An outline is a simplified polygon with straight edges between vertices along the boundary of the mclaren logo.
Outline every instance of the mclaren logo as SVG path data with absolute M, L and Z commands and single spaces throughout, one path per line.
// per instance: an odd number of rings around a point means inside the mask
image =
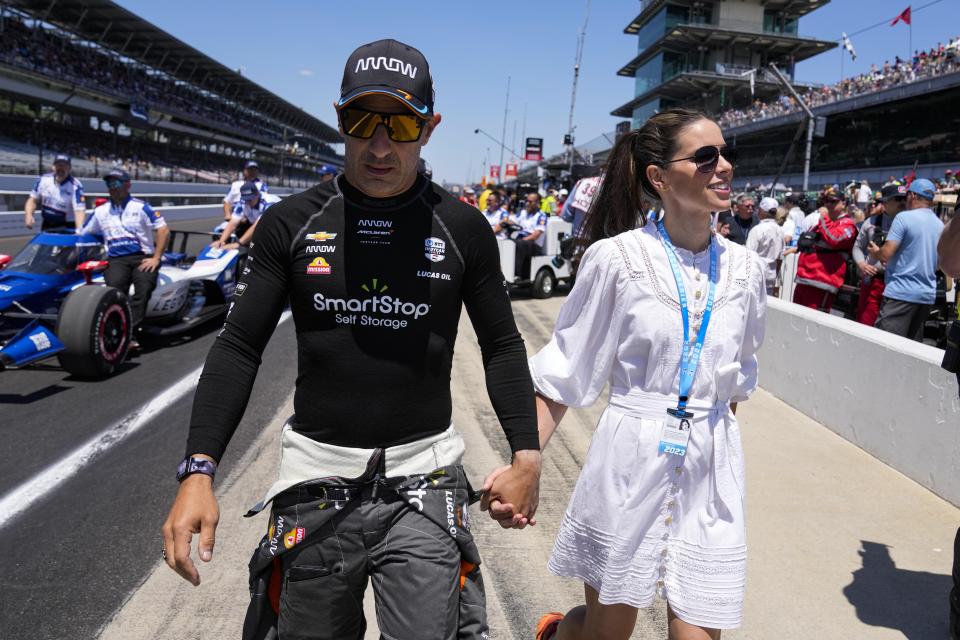
M 384 69 L 400 73 L 408 76 L 412 79 L 415 79 L 418 69 L 412 65 L 395 58 L 387 58 L 383 56 L 374 57 L 359 58 L 355 69 L 355 73 L 371 69 L 375 70 Z

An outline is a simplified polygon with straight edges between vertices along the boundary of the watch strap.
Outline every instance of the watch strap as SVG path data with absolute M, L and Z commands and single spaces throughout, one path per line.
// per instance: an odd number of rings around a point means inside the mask
M 195 473 L 201 473 L 205 475 L 209 475 L 211 478 L 215 477 L 217 467 L 217 463 L 208 459 L 192 457 L 188 457 L 181 461 L 178 467 L 176 478 L 180 482 L 186 477 Z

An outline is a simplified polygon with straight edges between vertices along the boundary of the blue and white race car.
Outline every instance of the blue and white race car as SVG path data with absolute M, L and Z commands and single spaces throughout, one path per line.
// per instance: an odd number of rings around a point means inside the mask
M 127 297 L 132 292 L 121 292 L 104 284 L 102 274 L 107 265 L 102 240 L 99 236 L 44 232 L 37 235 L 14 257 L 0 255 L 0 369 L 21 367 L 56 355 L 64 370 L 79 377 L 100 378 L 110 375 L 126 357 L 130 342 L 132 326 Z M 165 252 L 159 272 L 157 286 L 150 298 L 142 329 L 152 334 L 169 335 L 184 332 L 208 320 L 224 316 L 231 302 L 237 283 L 239 254 L 236 250 L 213 249 L 208 245 L 194 257 L 186 253 L 189 236 L 201 236 L 207 241 L 210 234 L 172 231 L 169 246 L 179 250 Z

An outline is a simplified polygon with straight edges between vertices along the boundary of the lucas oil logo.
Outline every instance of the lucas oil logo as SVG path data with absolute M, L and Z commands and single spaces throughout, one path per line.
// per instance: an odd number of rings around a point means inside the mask
M 313 275 L 329 275 L 331 272 L 331 268 L 328 262 L 323 257 L 317 257 L 306 267 L 306 273 Z
M 425 240 L 425 257 L 435 263 L 443 261 L 445 257 L 445 241 L 435 237 L 430 237 Z

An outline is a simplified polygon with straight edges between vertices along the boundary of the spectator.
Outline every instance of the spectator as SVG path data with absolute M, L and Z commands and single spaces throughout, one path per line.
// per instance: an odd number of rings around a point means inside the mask
M 556 205 L 557 201 L 557 190 L 553 188 L 548 190 L 547 195 L 543 200 L 541 206 L 541 211 L 545 213 L 549 216 L 555 215 L 558 210 Z
M 530 279 L 533 275 L 530 271 L 531 260 L 533 256 L 543 255 L 546 238 L 547 215 L 541 211 L 540 195 L 533 191 L 526 196 L 525 207 L 520 214 L 518 222 L 520 230 L 514 239 L 516 244 L 515 275 L 522 279 Z
M 907 189 L 906 210 L 897 215 L 893 222 L 883 247 L 871 242 L 867 247 L 872 257 L 886 264 L 887 274 L 883 300 L 876 326 L 880 329 L 922 342 L 924 324 L 936 297 L 937 245 L 944 228 L 943 224 L 931 208 L 935 194 L 935 188 L 932 182 L 926 179 L 915 179 Z
M 956 176 L 951 169 L 946 169 L 944 177 L 940 191 L 943 193 L 957 193 L 958 189 L 958 181 Z
M 960 223 L 956 223 L 955 221 L 960 210 L 960 199 L 958 199 L 952 218 L 945 228 L 938 243 L 938 256 L 941 270 L 948 276 L 955 279 L 960 279 Z
M 465 203 L 475 207 L 478 207 L 475 190 L 471 187 L 468 186 L 463 188 L 463 193 L 460 197 L 460 200 Z
M 572 234 L 576 237 L 580 237 L 580 232 L 587 213 L 591 206 L 594 198 L 602 185 L 603 179 L 602 175 L 600 176 L 583 178 L 574 185 L 572 192 L 566 200 L 561 213 L 563 220 L 572 223 Z
M 509 213 L 500 206 L 501 198 L 500 194 L 496 191 L 492 191 L 487 195 L 486 202 L 486 208 L 483 213 L 491 227 L 492 230 L 498 239 L 507 239 L 507 226 L 510 220 Z
M 870 326 L 874 326 L 878 317 L 885 287 L 885 269 L 883 264 L 869 254 L 868 246 L 872 242 L 882 247 L 896 215 L 906 208 L 906 186 L 897 182 L 884 185 L 881 191 L 882 207 L 878 213 L 865 220 L 860 230 L 851 253 L 860 273 L 861 281 L 856 320 Z
M 829 312 L 843 283 L 846 270 L 846 258 L 854 243 L 857 233 L 853 220 L 846 212 L 839 189 L 834 185 L 825 189 L 821 196 L 824 208 L 817 216 L 815 226 L 809 231 L 804 232 L 798 244 L 801 253 L 798 263 L 793 302 L 809 308 Z
M 730 233 L 728 239 L 744 246 L 749 233 L 752 228 L 759 223 L 759 218 L 755 212 L 755 201 L 753 197 L 747 194 L 741 194 L 737 199 L 733 207 L 734 215 L 730 223 Z
M 788 193 L 785 197 L 785 204 L 789 206 L 787 217 L 782 224 L 782 228 L 785 244 L 789 246 L 795 245 L 800 232 L 799 230 L 802 225 L 806 214 L 800 205 L 804 199 L 801 194 L 793 193 Z
M 778 277 L 784 249 L 784 241 L 781 228 L 777 225 L 775 217 L 779 205 L 775 198 L 766 197 L 761 200 L 759 207 L 759 223 L 751 228 L 745 246 L 758 254 L 765 264 L 765 282 L 768 295 L 778 296 Z
M 733 219 L 733 214 L 727 210 L 718 214 L 716 225 L 716 232 L 721 236 L 725 238 L 729 238 Z
M 856 192 L 856 203 L 858 208 L 863 212 L 867 211 L 874 196 L 873 191 L 870 187 L 867 180 L 862 180 Z

